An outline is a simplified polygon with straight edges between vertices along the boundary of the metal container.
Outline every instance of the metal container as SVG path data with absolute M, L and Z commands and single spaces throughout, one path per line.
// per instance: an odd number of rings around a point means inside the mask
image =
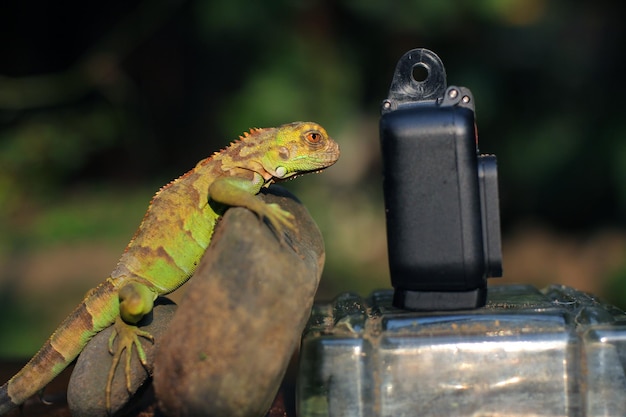
M 334 417 L 497 416 L 626 416 L 626 315 L 622 310 L 602 302 L 590 295 L 564 286 L 551 286 L 541 290 L 526 285 L 490 287 L 486 307 L 474 310 L 439 312 L 412 312 L 392 307 L 393 290 L 376 291 L 366 299 L 350 293 L 341 295 L 332 302 L 315 305 L 309 322 L 303 334 L 298 381 L 298 416 L 303 417 Z

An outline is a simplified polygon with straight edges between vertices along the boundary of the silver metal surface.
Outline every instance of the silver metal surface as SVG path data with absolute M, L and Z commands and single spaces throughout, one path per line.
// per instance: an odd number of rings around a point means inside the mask
M 562 286 L 552 286 L 540 291 L 530 286 L 502 286 L 490 288 L 487 306 L 482 309 L 441 313 L 420 313 L 394 309 L 391 305 L 393 290 L 375 292 L 365 300 L 353 294 L 343 294 L 330 303 L 316 305 L 303 337 L 298 384 L 298 415 L 302 417 L 336 416 L 340 417 L 487 416 L 626 416 L 626 314 L 617 308 L 600 302 L 590 295 Z

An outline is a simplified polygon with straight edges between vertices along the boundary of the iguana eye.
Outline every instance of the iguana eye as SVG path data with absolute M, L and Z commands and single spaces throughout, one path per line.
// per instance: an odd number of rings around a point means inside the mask
M 306 133 L 305 137 L 307 141 L 313 144 L 315 144 L 319 143 L 322 139 L 322 135 L 320 132 L 316 131 L 311 131 L 307 133 Z

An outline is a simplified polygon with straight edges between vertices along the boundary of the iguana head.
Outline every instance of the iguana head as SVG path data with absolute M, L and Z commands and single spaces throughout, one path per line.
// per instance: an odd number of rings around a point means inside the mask
M 313 171 L 319 171 L 332 165 L 338 160 L 340 153 L 338 144 L 330 138 L 325 129 L 317 123 L 311 122 L 293 122 L 276 128 L 272 134 L 273 138 L 267 140 L 268 147 L 260 162 L 266 172 L 265 179 L 270 175 L 275 182 Z

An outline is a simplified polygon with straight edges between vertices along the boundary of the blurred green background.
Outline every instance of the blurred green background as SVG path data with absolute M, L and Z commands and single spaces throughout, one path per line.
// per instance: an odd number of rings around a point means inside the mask
M 404 1 L 376 0 L 175 1 L 35 2 L 8 1 L 0 3 L 0 338 L 0 356 L 30 356 L 87 290 L 108 275 L 141 219 L 151 197 L 158 188 L 251 127 L 266 127 L 296 120 L 313 120 L 322 123 L 343 148 L 341 161 L 321 175 L 304 177 L 286 185 L 304 201 L 326 237 L 327 262 L 318 297 L 324 299 L 349 289 L 365 294 L 373 289 L 389 286 L 378 136 L 379 104 L 386 96 L 396 62 L 409 48 L 426 47 L 435 51 L 445 63 L 449 84 L 469 86 L 476 100 L 481 152 L 497 154 L 499 165 L 505 277 L 489 283 L 563 283 L 598 294 L 626 307 L 626 108 L 623 93 L 625 27 L 618 9 L 609 1 L 554 0 Z

